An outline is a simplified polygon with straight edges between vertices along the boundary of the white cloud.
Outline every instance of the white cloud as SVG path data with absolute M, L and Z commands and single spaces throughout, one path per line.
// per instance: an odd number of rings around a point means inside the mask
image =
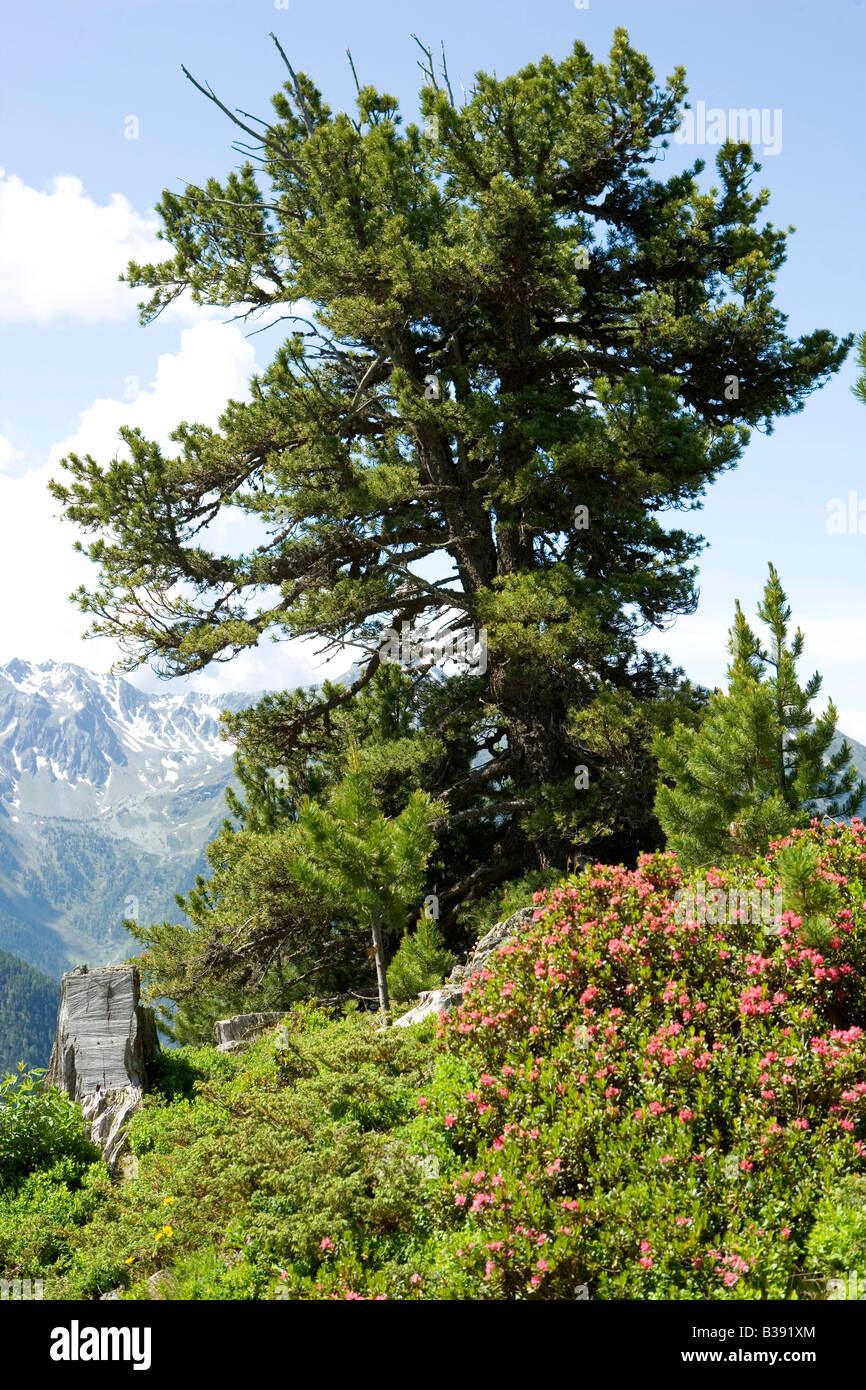
M 0 436 L 0 470 L 4 469 L 11 463 L 19 460 L 25 457 L 24 451 L 17 448 L 6 437 Z
M 866 709 L 849 707 L 839 709 L 838 714 L 837 729 L 843 734 L 859 743 L 866 745 Z
M 64 475 L 58 461 L 70 452 L 89 453 L 100 462 L 112 457 L 121 449 L 116 433 L 121 424 L 139 426 L 146 436 L 170 447 L 169 434 L 182 418 L 214 426 L 228 399 L 245 399 L 255 363 L 253 347 L 237 327 L 205 322 L 182 331 L 179 352 L 159 356 L 153 381 L 144 387 L 129 381 L 130 400 L 100 399 L 81 412 L 75 433 L 53 447 L 47 463 L 18 477 L 0 475 L 0 583 L 6 596 L 0 638 L 0 664 L 17 657 L 31 661 L 68 661 L 96 670 L 107 670 L 119 655 L 116 645 L 107 639 L 81 640 L 90 620 L 66 599 L 81 584 L 92 588 L 97 574 L 90 561 L 72 549 L 81 532 L 58 516 L 59 507 L 48 491 L 48 479 Z M 321 659 L 315 656 L 316 643 L 292 641 L 273 643 L 266 637 L 259 646 L 226 663 L 215 663 L 201 673 L 168 686 L 145 668 L 128 676 L 144 689 L 198 689 L 217 696 L 224 691 L 292 688 L 321 679 Z M 210 538 L 229 551 L 244 545 L 243 530 L 252 523 L 221 516 Z M 331 661 L 327 672 L 333 679 L 345 673 L 356 654 L 349 651 Z
M 86 194 L 82 180 L 70 175 L 55 175 L 46 189 L 38 190 L 0 169 L 0 322 L 49 323 L 63 318 L 88 323 L 129 320 L 147 293 L 118 280 L 130 260 L 143 264 L 158 262 L 172 256 L 172 247 L 155 236 L 160 223 L 154 211 L 139 213 L 121 193 L 113 193 L 107 203 L 100 205 Z M 188 322 L 225 318 L 224 308 L 196 306 L 186 294 L 165 310 L 165 317 Z
M 118 656 L 115 645 L 106 639 L 81 642 L 89 619 L 66 601 L 69 593 L 82 583 L 92 587 L 96 572 L 90 562 L 71 548 L 80 535 L 77 529 L 57 516 L 58 506 L 47 490 L 48 478 L 59 476 L 58 459 L 70 452 L 91 453 L 100 461 L 118 452 L 117 427 L 123 423 L 140 426 L 148 437 L 163 441 L 182 418 L 214 424 L 229 397 L 244 398 L 254 364 L 253 349 L 238 328 L 204 322 L 182 332 L 179 352 L 160 356 L 154 381 L 143 390 L 136 390 L 129 401 L 99 400 L 82 412 L 76 432 L 52 449 L 47 463 L 16 478 L 0 473 L 0 582 L 4 594 L 3 623 L 0 629 L 0 662 L 12 659 L 70 661 L 104 671 Z
M 120 425 L 139 426 L 145 435 L 168 448 L 170 433 L 182 419 L 214 426 L 229 398 L 246 399 L 249 379 L 256 367 L 254 349 L 238 327 L 205 321 L 182 331 L 179 352 L 159 355 L 154 381 L 142 388 L 136 377 L 128 377 L 125 386 L 129 399 L 100 398 L 80 414 L 77 431 L 50 451 L 49 462 L 56 463 L 67 453 L 91 453 L 97 459 L 111 458 L 119 449 L 117 434 Z
M 165 258 L 169 250 L 156 239 L 157 220 L 154 214 L 140 215 L 121 194 L 113 194 L 108 204 L 99 205 L 86 195 L 81 180 L 65 174 L 54 177 L 45 191 L 29 187 L 18 177 L 0 172 L 0 319 L 9 322 L 47 322 L 65 317 L 89 323 L 125 319 L 134 314 L 139 293 L 116 279 L 130 259 L 147 262 Z

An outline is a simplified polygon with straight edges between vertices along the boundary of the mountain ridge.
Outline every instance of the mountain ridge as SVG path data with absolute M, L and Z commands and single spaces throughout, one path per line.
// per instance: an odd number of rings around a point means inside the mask
M 245 708 L 261 697 L 258 693 L 228 692 L 217 697 L 200 692 L 168 693 L 143 691 L 121 677 L 92 672 L 71 663 L 30 663 L 17 658 L 0 668 L 0 947 L 54 977 L 87 959 L 111 964 L 129 953 L 129 937 L 121 926 L 123 918 L 155 920 L 178 915 L 174 895 L 187 890 L 206 867 L 204 852 L 226 815 L 225 790 L 233 782 L 232 748 L 219 725 L 220 710 Z

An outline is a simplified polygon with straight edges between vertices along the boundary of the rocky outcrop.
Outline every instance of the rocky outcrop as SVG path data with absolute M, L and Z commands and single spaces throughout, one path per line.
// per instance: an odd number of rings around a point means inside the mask
M 496 924 L 488 933 L 477 942 L 466 963 L 455 967 L 444 986 L 436 990 L 423 992 L 419 997 L 418 1003 L 409 1011 L 394 1021 L 393 1026 L 408 1026 L 420 1022 L 430 1014 L 448 1012 L 462 1003 L 464 988 L 469 979 L 483 968 L 488 959 L 506 942 L 516 935 L 531 922 L 537 909 L 529 905 Z
M 125 1152 L 126 1128 L 150 1084 L 153 1061 L 160 1050 L 153 1010 L 141 1005 L 138 967 L 125 965 L 89 971 L 85 965 L 63 976 L 56 1037 L 44 1084 L 58 1087 L 81 1105 L 90 1138 L 102 1148 L 110 1171 L 114 1172 Z
M 284 1012 L 263 1012 L 237 1015 L 227 1019 L 215 1021 L 214 1026 L 218 1051 L 230 1053 L 244 1050 L 258 1037 L 269 1028 L 279 1023 L 285 1016 Z

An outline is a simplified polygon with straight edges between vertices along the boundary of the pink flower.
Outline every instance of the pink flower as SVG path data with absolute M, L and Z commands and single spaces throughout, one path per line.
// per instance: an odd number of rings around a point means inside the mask
M 417 1273 L 413 1273 L 410 1277 L 410 1284 L 416 1285 L 420 1282 L 421 1276 Z
M 456 1117 L 450 1114 L 445 1116 L 444 1121 L 445 1127 L 449 1129 L 454 1125 Z
M 325 1236 L 320 1243 L 320 1249 L 324 1251 L 328 1250 L 333 1248 L 333 1243 L 331 1239 Z
M 694 1119 L 694 1113 L 691 1109 L 683 1108 L 679 1110 L 678 1118 L 683 1123 L 688 1123 Z
M 539 1259 L 536 1264 L 536 1268 L 537 1268 L 543 1272 L 547 1271 L 549 1267 L 547 1261 L 543 1259 Z
M 651 1249 L 651 1243 L 645 1239 L 640 1242 L 640 1250 L 642 1254 L 648 1253 Z
M 789 1227 L 786 1226 L 781 1229 L 780 1233 L 780 1237 L 784 1240 L 789 1239 L 791 1232 Z
M 654 1262 L 651 1256 L 643 1256 L 639 1262 L 640 1266 L 645 1269 L 649 1269 L 653 1267 Z

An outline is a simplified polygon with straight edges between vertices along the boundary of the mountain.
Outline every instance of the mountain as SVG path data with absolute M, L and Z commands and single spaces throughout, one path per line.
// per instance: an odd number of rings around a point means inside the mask
M 174 894 L 185 891 L 205 868 L 204 851 L 225 816 L 224 789 L 233 782 L 232 747 L 223 740 L 218 720 L 221 709 L 242 709 L 261 697 L 254 693 L 229 693 L 214 697 L 196 692 L 177 694 L 143 692 L 121 677 L 93 673 L 73 664 L 13 662 L 0 667 L 0 948 L 57 979 L 74 964 L 105 965 L 126 958 L 133 944 L 121 924 L 125 917 L 147 922 L 179 917 Z M 849 739 L 858 769 L 866 775 L 866 746 Z
M 201 693 L 169 694 L 143 692 L 121 677 L 93 673 L 75 665 L 16 661 L 0 667 L 0 947 L 57 978 L 75 963 L 110 964 L 129 955 L 131 940 L 121 925 L 124 917 L 148 922 L 179 914 L 173 895 L 187 889 L 205 867 L 204 850 L 225 817 L 224 789 L 233 782 L 232 747 L 223 740 L 218 722 L 221 709 L 241 709 L 259 698 L 252 694 L 228 693 L 215 698 Z
M 58 983 L 27 963 L 0 950 L 0 1075 L 9 1070 L 15 1070 L 21 1060 L 29 1067 L 47 1067 L 55 1032 L 60 990 Z

